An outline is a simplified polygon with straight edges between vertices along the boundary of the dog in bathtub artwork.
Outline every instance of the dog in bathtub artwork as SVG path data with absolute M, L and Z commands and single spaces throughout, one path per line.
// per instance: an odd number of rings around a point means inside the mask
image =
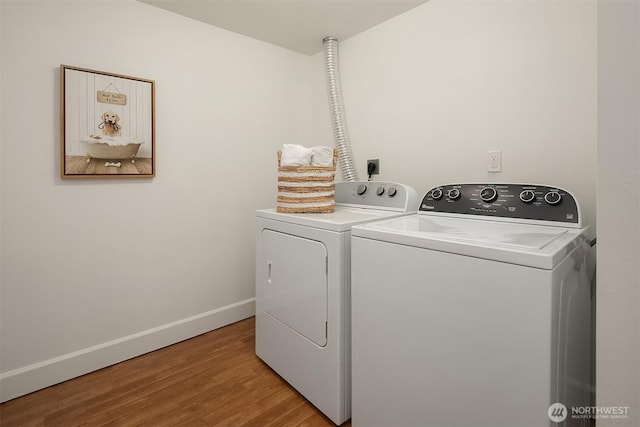
M 128 176 L 151 177 L 155 176 L 154 148 L 154 81 L 65 66 L 62 66 L 61 80 L 62 98 L 62 142 L 63 161 L 61 172 L 62 177 L 115 176 Z
M 92 134 L 87 138 L 79 139 L 86 151 L 86 162 L 89 163 L 93 159 L 99 159 L 106 160 L 104 166 L 120 168 L 125 160 L 135 164 L 135 158 L 140 147 L 144 143 L 134 138 L 126 136 L 122 137 L 122 128 L 119 115 L 112 111 L 106 111 L 101 116 L 102 120 L 97 127 L 101 131 L 101 135 Z

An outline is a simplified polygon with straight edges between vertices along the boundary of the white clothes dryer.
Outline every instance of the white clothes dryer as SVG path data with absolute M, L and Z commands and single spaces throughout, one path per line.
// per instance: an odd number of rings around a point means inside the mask
M 460 184 L 435 187 L 424 196 L 417 214 L 360 225 L 352 228 L 352 426 L 405 426 L 527 426 L 590 425 L 579 412 L 590 405 L 590 310 L 591 288 L 589 261 L 590 246 L 577 200 L 567 191 L 550 186 L 510 184 Z
M 350 418 L 351 409 L 350 370 L 350 247 L 351 226 L 358 224 L 413 213 L 417 210 L 418 199 L 414 190 L 408 186 L 386 182 L 342 182 L 335 185 L 335 212 L 316 214 L 283 214 L 271 209 L 257 211 L 256 286 L 256 354 L 322 412 L 338 425 Z

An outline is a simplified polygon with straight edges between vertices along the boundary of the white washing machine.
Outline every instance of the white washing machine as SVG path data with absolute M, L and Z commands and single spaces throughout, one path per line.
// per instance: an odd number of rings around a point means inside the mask
M 569 192 L 548 186 L 507 184 L 501 185 L 465 184 L 441 186 L 428 191 L 415 215 L 356 226 L 352 230 L 352 426 L 433 426 L 442 427 L 590 425 L 588 420 L 572 413 L 572 408 L 590 406 L 590 307 L 589 246 L 578 202 Z
M 350 370 L 350 247 L 351 227 L 356 224 L 414 213 L 417 209 L 418 199 L 414 189 L 401 184 L 382 182 L 342 182 L 335 185 L 335 212 L 322 214 L 283 214 L 271 209 L 257 211 L 256 284 L 256 354 L 336 424 L 340 424 L 350 418 L 351 409 Z

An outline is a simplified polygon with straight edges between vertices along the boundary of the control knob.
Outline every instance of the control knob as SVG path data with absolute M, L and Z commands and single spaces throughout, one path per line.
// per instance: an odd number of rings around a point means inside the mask
M 397 193 L 397 188 L 395 187 L 390 187 L 388 190 L 388 196 L 390 197 L 394 197 Z
M 460 196 L 461 194 L 459 189 L 456 188 L 450 189 L 447 194 L 447 197 L 452 200 L 456 200 L 461 197 Z
M 376 189 L 376 193 L 378 196 L 382 196 L 384 194 L 385 190 L 385 188 L 381 186 Z
M 558 204 L 561 200 L 562 199 L 561 194 L 557 191 L 550 191 L 545 194 L 544 199 L 549 205 L 554 205 Z
M 494 187 L 483 187 L 480 192 L 480 196 L 481 200 L 487 203 L 488 203 L 492 202 L 496 200 L 498 196 L 497 191 Z
M 364 184 L 360 184 L 359 186 L 358 184 L 356 191 L 358 195 L 363 195 L 367 190 L 367 186 Z
M 522 202 L 526 203 L 530 203 L 534 201 L 535 199 L 535 194 L 534 190 L 528 189 L 530 190 L 524 190 L 520 193 L 519 197 Z
M 438 200 L 443 197 L 443 192 L 441 188 L 436 188 L 431 191 L 431 196 L 434 200 Z

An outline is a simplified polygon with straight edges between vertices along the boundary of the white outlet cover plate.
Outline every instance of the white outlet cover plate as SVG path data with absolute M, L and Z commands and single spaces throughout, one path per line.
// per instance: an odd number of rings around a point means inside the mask
M 495 151 L 489 151 L 487 157 L 487 162 L 488 172 L 502 172 L 502 152 L 498 150 Z

